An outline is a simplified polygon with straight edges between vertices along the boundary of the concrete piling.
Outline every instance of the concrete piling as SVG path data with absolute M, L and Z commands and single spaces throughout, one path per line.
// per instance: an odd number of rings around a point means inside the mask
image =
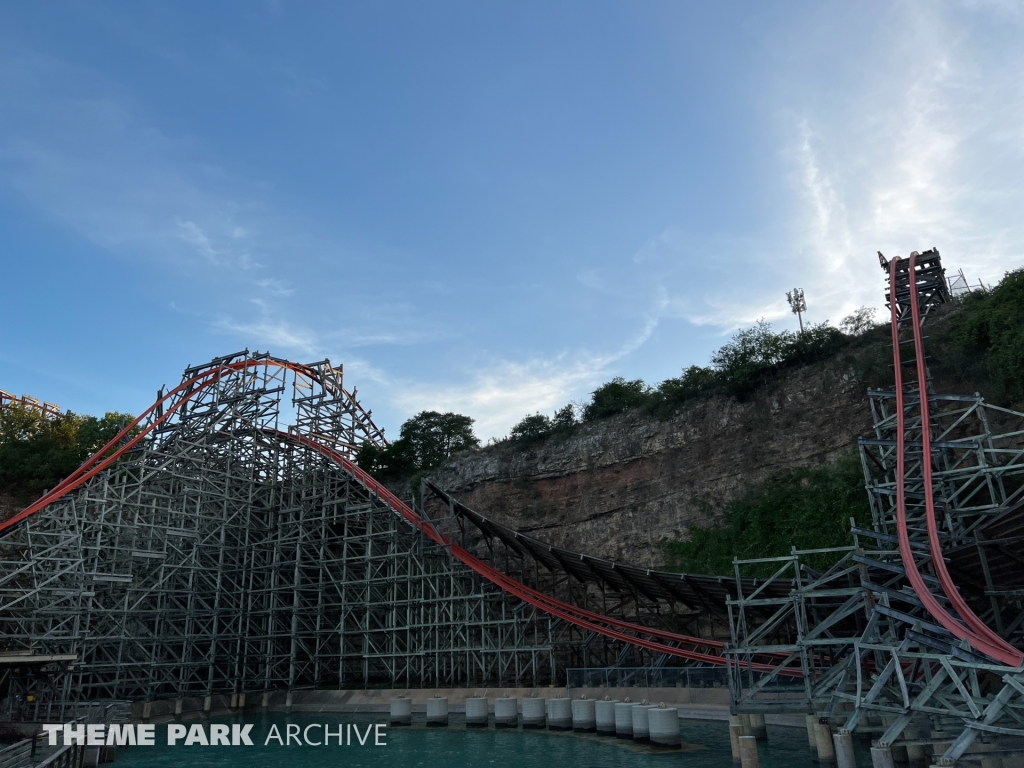
M 291 690 L 286 693 L 285 712 L 291 714 L 294 700 L 294 694 Z
M 666 707 L 663 703 L 648 710 L 648 724 L 651 743 L 654 747 L 669 748 L 680 748 L 681 742 L 678 709 Z
M 547 700 L 547 726 L 549 730 L 572 730 L 573 726 L 573 714 L 572 703 L 569 698 L 555 698 Z
M 465 704 L 465 720 L 467 728 L 486 728 L 488 724 L 488 699 L 485 697 L 471 697 L 466 699 Z
M 615 715 L 615 706 L 620 700 L 613 700 L 606 696 L 604 700 L 595 702 L 595 720 L 597 733 L 604 735 L 610 735 L 614 736 L 616 732 Z
M 269 708 L 270 698 L 270 692 L 263 692 L 261 695 L 261 708 L 265 710 Z
M 152 713 L 152 702 L 147 701 L 143 704 L 143 708 L 142 715 L 143 722 L 148 723 L 151 717 Z
M 501 698 L 496 698 L 494 703 L 495 729 L 518 728 L 518 699 L 511 697 L 503 697 Z
M 412 699 L 406 696 L 401 696 L 391 699 L 390 706 L 390 726 L 409 726 L 412 722 Z
M 822 718 L 817 721 L 815 728 L 816 744 L 818 760 L 822 762 L 835 762 L 835 756 L 834 744 L 828 720 L 827 718 Z
M 596 714 L 595 701 L 581 696 L 582 699 L 572 700 L 572 727 L 574 732 L 596 732 Z
M 209 714 L 212 708 L 212 696 L 205 696 L 203 704 L 203 711 L 205 714 Z
M 615 734 L 617 738 L 633 739 L 633 703 L 627 698 L 625 701 L 614 704 L 614 722 Z
M 837 763 L 837 768 L 857 768 L 854 754 L 853 741 L 851 732 L 845 728 L 841 728 L 837 733 L 833 735 L 833 745 Z
M 426 723 L 428 727 L 447 727 L 449 723 L 449 715 L 448 698 L 435 693 L 435 696 L 427 700 L 426 711 Z
M 183 699 L 175 699 L 174 710 L 174 714 L 176 717 L 182 715 L 183 705 Z
M 729 720 L 729 735 L 732 758 L 735 763 L 741 761 L 739 738 L 744 735 L 742 720 L 740 716 L 736 715 L 730 715 Z
M 539 729 L 544 728 L 546 720 L 546 707 L 545 700 L 534 696 L 527 697 L 522 700 L 522 723 L 524 729 Z
M 765 717 L 763 714 L 750 714 L 751 735 L 760 741 L 767 741 L 768 737 L 767 732 Z
M 751 735 L 745 735 L 738 737 L 741 768 L 760 768 L 757 747 L 757 742 L 755 736 Z
M 817 746 L 816 730 L 817 718 L 814 714 L 807 714 L 805 720 L 809 745 L 812 750 L 816 750 Z
M 632 714 L 633 738 L 635 742 L 650 742 L 648 717 L 648 713 L 652 706 L 646 703 L 633 705 Z
M 885 747 L 871 747 L 872 768 L 895 768 L 895 764 L 893 758 L 891 748 Z

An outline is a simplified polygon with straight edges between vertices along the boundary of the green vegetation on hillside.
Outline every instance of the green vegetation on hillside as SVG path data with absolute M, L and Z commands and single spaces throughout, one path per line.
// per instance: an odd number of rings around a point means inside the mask
M 966 295 L 961 301 L 963 311 L 954 318 L 944 344 L 937 351 L 945 366 L 960 377 L 980 383 L 988 400 L 1006 406 L 1024 406 L 1024 268 L 1007 274 L 997 286 L 989 291 L 977 291 Z
M 819 361 L 833 356 L 872 327 L 871 310 L 862 308 L 841 323 L 841 330 L 826 323 L 808 326 L 801 335 L 787 330 L 775 332 L 769 322 L 762 320 L 750 328 L 738 331 L 731 341 L 715 352 L 708 367 L 693 365 L 683 370 L 681 377 L 669 378 L 653 388 L 640 379 L 632 380 L 617 377 L 594 390 L 589 401 L 581 409 L 581 422 L 594 422 L 630 410 L 639 410 L 662 417 L 668 416 L 691 401 L 717 395 L 745 399 L 768 378 L 787 368 Z M 571 428 L 576 422 L 572 404 L 558 410 L 553 419 L 540 414 L 529 415 L 512 428 L 509 437 L 513 440 L 534 441 Z
M 852 451 L 827 465 L 794 469 L 771 476 L 722 509 L 720 520 L 709 528 L 691 528 L 689 540 L 664 543 L 667 567 L 691 572 L 733 574 L 732 557 L 744 559 L 785 556 L 793 545 L 802 550 L 849 545 L 849 522 L 852 517 L 860 525 L 870 524 L 870 512 L 858 455 Z M 955 300 L 929 324 L 927 345 L 933 374 L 949 379 L 969 382 L 996 404 L 1019 409 L 1024 407 L 1024 269 L 1011 272 L 992 290 L 976 291 Z M 710 376 L 709 370 L 741 371 L 734 380 L 743 381 L 746 360 L 755 359 L 754 371 L 762 375 L 787 359 L 785 353 L 765 354 L 781 347 L 768 327 L 757 327 L 741 334 L 713 357 L 713 369 L 698 369 L 692 380 Z M 860 369 L 863 378 L 872 386 L 891 386 L 891 358 L 887 329 L 883 329 L 851 352 L 851 362 Z M 822 343 L 814 354 L 837 351 L 870 328 L 869 317 L 863 313 L 844 322 L 847 340 Z M 824 568 L 831 564 L 825 555 L 806 560 L 814 568 Z M 742 353 L 744 347 L 763 351 L 753 356 Z M 773 569 L 767 564 L 756 575 L 768 575 Z M 741 361 L 723 366 L 724 360 Z
M 459 414 L 423 411 L 401 425 L 399 439 L 382 449 L 368 443 L 363 445 L 357 455 L 356 463 L 381 482 L 394 483 L 438 467 L 455 454 L 478 447 L 479 441 L 472 431 L 473 419 Z
M 850 518 L 856 519 L 858 525 L 870 527 L 871 517 L 859 456 L 856 451 L 850 451 L 832 462 L 816 467 L 802 467 L 774 474 L 748 489 L 747 493 L 726 506 L 720 520 L 712 528 L 691 528 L 689 541 L 668 542 L 663 545 L 669 569 L 697 573 L 733 575 L 733 558 L 748 559 L 783 556 L 789 554 L 793 545 L 798 549 L 814 549 L 850 545 Z M 822 569 L 832 564 L 828 556 L 820 555 L 801 559 L 812 567 Z M 777 564 L 767 564 L 743 575 L 769 575 L 777 569 Z
M 13 404 L 0 410 L 0 491 L 11 496 L 19 503 L 27 503 L 56 485 L 112 438 L 134 418 L 129 415 L 115 412 L 105 414 L 102 418 L 83 416 L 68 412 L 55 419 L 48 418 L 36 410 Z
M 833 327 L 827 322 L 808 325 L 803 333 L 775 331 L 765 319 L 737 332 L 731 341 L 712 354 L 709 366 L 690 365 L 679 375 L 652 386 L 639 379 L 616 378 L 596 388 L 579 410 L 582 423 L 595 422 L 633 409 L 665 419 L 693 401 L 716 396 L 745 400 L 752 396 L 757 389 L 786 370 L 844 355 L 866 385 L 876 387 L 891 386 L 892 376 L 888 323 L 876 324 L 873 309 L 862 307 Z M 929 324 L 927 344 L 933 373 L 945 379 L 968 381 L 983 392 L 992 403 L 1008 407 L 1024 407 L 1024 269 L 1007 273 L 1003 280 L 991 290 L 978 290 L 952 300 Z M 566 405 L 552 419 L 539 413 L 526 417 L 510 431 L 510 440 L 532 442 L 569 429 L 575 424 L 572 405 Z M 564 419 L 567 410 L 573 418 Z

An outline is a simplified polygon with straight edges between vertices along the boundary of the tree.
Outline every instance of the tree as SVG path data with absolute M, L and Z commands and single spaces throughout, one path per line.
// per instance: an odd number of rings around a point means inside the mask
M 553 424 L 551 419 L 545 415 L 538 413 L 537 414 L 526 416 L 510 430 L 510 436 L 511 440 L 528 441 L 539 440 L 551 433 L 553 429 Z
M 556 411 L 552 420 L 552 425 L 555 430 L 561 431 L 570 429 L 577 424 L 575 409 L 571 402 Z
M 365 442 L 358 451 L 355 462 L 379 481 L 385 483 L 397 482 L 414 474 L 418 468 L 415 462 L 415 455 L 409 442 L 400 439 L 383 448 Z
M 455 453 L 479 447 L 479 441 L 474 434 L 472 428 L 474 421 L 471 417 L 449 412 L 444 414 L 434 411 L 423 411 L 405 422 L 400 428 L 400 439 L 408 442 L 415 458 L 416 465 L 421 469 L 432 469 L 441 465 Z
M 860 336 L 878 325 L 875 320 L 876 309 L 870 307 L 862 306 L 839 322 L 839 329 L 844 333 L 851 336 Z
M 116 435 L 133 417 L 112 411 L 99 418 L 67 412 L 56 418 L 48 418 L 37 410 L 17 405 L 12 405 L 0 410 L 0 489 L 14 496 L 19 502 L 28 500 L 55 486 Z
M 611 381 L 599 387 L 592 393 L 591 402 L 584 407 L 583 416 L 583 421 L 592 421 L 620 413 L 626 410 L 644 405 L 649 399 L 650 391 L 646 384 L 640 379 L 628 381 L 621 377 L 616 377 Z

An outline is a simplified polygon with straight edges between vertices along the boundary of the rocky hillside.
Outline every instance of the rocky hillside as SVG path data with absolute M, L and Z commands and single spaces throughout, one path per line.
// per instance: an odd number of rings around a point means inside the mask
M 851 447 L 872 426 L 864 381 L 845 356 L 814 365 L 793 369 L 758 390 L 745 403 L 726 397 L 694 402 L 665 420 L 634 411 L 580 426 L 568 433 L 526 446 L 521 443 L 506 442 L 457 457 L 432 474 L 434 481 L 483 514 L 559 546 L 638 565 L 658 566 L 665 560 L 659 542 L 686 538 L 690 526 L 706 526 L 723 505 L 768 474 L 792 467 L 824 463 Z

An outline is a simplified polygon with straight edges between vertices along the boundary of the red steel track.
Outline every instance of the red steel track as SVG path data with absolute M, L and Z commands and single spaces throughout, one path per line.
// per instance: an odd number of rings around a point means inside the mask
M 922 438 L 922 467 L 928 537 L 933 567 L 944 592 L 958 616 L 949 613 L 930 592 L 913 557 L 907 518 L 906 492 L 906 408 L 899 334 L 899 320 L 895 289 L 899 259 L 890 261 L 891 325 L 895 371 L 897 423 L 897 526 L 900 553 L 909 581 L 929 614 L 958 639 L 966 639 L 973 648 L 1003 663 L 1019 668 L 1024 662 L 1024 655 L 993 632 L 966 606 L 944 563 L 935 516 L 932 482 L 930 419 L 928 398 L 924 389 L 927 378 L 915 273 L 917 253 L 909 259 L 910 296 Z M 303 444 L 333 462 L 396 513 L 470 569 L 508 593 L 554 617 L 609 638 L 679 658 L 719 666 L 726 665 L 722 642 L 662 631 L 589 611 L 556 599 L 516 581 L 451 541 L 389 490 L 333 448 L 311 438 L 273 430 L 273 437 Z M 0 524 L 0 534 L 76 489 L 117 461 L 198 393 L 218 382 L 224 376 L 260 366 L 277 366 L 317 380 L 317 371 L 308 366 L 267 357 L 220 364 L 204 370 L 167 393 L 53 489 L 17 515 Z M 765 663 L 751 663 L 749 669 L 770 673 L 778 669 L 774 654 L 764 654 Z M 800 669 L 785 668 L 777 671 L 786 676 L 801 676 Z
M 558 600 L 522 584 L 489 565 L 441 534 L 405 503 L 367 473 L 331 447 L 311 438 L 274 430 L 273 435 L 279 439 L 297 442 L 311 448 L 338 465 L 397 514 L 451 553 L 453 557 L 506 592 L 554 617 L 612 639 L 636 645 L 655 652 L 717 666 L 725 666 L 724 644 L 718 641 L 677 634 L 598 614 Z M 0 524 L 0 533 L 22 521 L 79 487 L 117 461 L 198 393 L 219 381 L 222 376 L 261 366 L 276 366 L 316 379 L 318 373 L 308 366 L 271 358 L 227 363 L 204 370 L 168 392 L 58 485 L 20 513 Z M 748 667 L 756 671 L 772 672 L 777 669 L 775 664 L 753 662 Z M 800 669 L 782 669 L 780 675 L 801 676 Z M 777 654 L 764 654 L 768 658 Z
M 927 530 L 932 566 L 945 594 L 959 618 L 946 610 L 928 589 L 915 562 L 911 548 L 906 505 L 906 412 L 899 332 L 898 303 L 896 299 L 897 266 L 901 260 L 897 257 L 889 263 L 891 327 L 894 360 L 897 426 L 897 525 L 900 554 L 909 580 L 922 604 L 937 622 L 959 639 L 966 639 L 974 649 L 1004 664 L 1019 668 L 1024 662 L 1024 654 L 997 635 L 977 617 L 963 599 L 947 570 L 936 525 L 932 472 L 930 409 L 926 390 L 927 376 L 917 285 L 915 274 L 917 253 L 910 255 L 908 273 L 917 382 L 917 396 L 920 402 L 923 489 Z

